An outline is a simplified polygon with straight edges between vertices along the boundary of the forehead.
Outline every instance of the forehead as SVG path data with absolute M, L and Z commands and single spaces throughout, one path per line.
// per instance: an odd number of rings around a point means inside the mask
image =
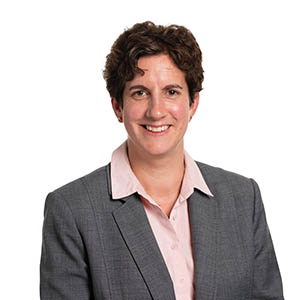
M 169 55 L 165 54 L 157 54 L 159 55 L 144 56 L 139 59 L 137 66 L 144 71 L 144 74 L 137 73 L 133 79 L 133 80 L 128 82 L 129 84 L 134 82 L 153 82 L 165 84 L 176 83 L 183 85 L 187 84 L 186 83 L 185 78 L 185 74 L 178 68 Z

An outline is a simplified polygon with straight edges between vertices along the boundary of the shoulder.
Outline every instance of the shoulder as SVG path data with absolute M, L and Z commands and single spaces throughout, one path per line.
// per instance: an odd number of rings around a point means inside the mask
M 196 161 L 197 164 L 203 176 L 209 180 L 213 180 L 216 183 L 225 181 L 229 181 L 233 184 L 238 185 L 242 184 L 242 185 L 246 184 L 247 185 L 252 185 L 252 179 L 243 175 L 230 171 L 226 170 L 222 168 L 213 166 L 200 162 Z
M 244 202 L 244 204 L 253 202 L 255 198 L 257 193 L 259 193 L 259 189 L 257 184 L 254 179 L 244 176 L 240 174 L 217 167 L 212 166 L 196 161 L 197 164 L 208 186 L 213 194 L 219 199 L 229 198 L 232 197 L 238 202 Z
M 110 165 L 106 165 L 99 168 L 79 178 L 75 179 L 52 191 L 52 193 L 64 195 L 72 194 L 76 193 L 77 194 L 82 194 L 86 188 L 86 185 L 95 185 L 93 184 L 102 185 L 106 185 L 107 183 L 107 174 L 109 166 Z
M 107 193 L 109 189 L 108 175 L 109 169 L 109 164 L 97 169 L 60 187 L 59 187 L 48 194 L 47 196 L 45 208 L 48 206 L 67 206 L 72 210 L 76 208 L 84 208 L 90 206 L 90 198 L 95 189 L 99 191 L 103 190 Z
M 213 199 L 218 208 L 220 218 L 225 222 L 234 218 L 236 218 L 236 223 L 240 230 L 247 232 L 248 228 L 252 228 L 252 224 L 256 222 L 260 222 L 261 218 L 259 216 L 264 213 L 264 207 L 259 187 L 255 180 L 231 171 L 228 171 L 218 167 L 214 167 L 200 162 L 196 162 L 199 167 L 204 178 L 209 188 L 214 195 Z

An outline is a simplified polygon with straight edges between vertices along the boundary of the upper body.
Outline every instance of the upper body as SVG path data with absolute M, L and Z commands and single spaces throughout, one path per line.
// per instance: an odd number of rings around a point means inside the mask
M 155 204 L 167 218 L 171 215 L 181 194 L 187 168 L 184 151 L 184 137 L 190 121 L 197 111 L 203 78 L 202 55 L 195 38 L 186 28 L 174 25 L 166 27 L 147 22 L 138 24 L 127 30 L 116 40 L 108 57 L 104 73 L 114 112 L 119 121 L 124 124 L 128 135 L 126 152 L 128 166 L 143 193 L 135 192 L 119 199 L 112 198 L 111 166 L 106 166 L 49 194 L 46 203 L 45 212 L 43 248 L 41 264 L 41 294 L 43 299 L 173 299 L 183 297 L 179 294 L 180 284 L 169 270 L 173 268 L 176 260 L 167 260 L 160 232 L 164 226 L 147 207 L 147 203 Z M 187 298 L 192 299 L 282 299 L 280 276 L 257 185 L 254 181 L 225 171 L 198 163 L 199 171 L 211 195 L 195 188 L 186 197 L 186 215 L 181 224 L 191 223 L 188 233 L 192 242 L 186 252 L 187 260 L 192 260 L 193 269 L 189 281 L 194 288 Z M 119 185 L 126 184 L 124 179 Z M 153 226 L 157 221 L 158 229 Z
M 83 300 L 88 299 L 138 299 L 175 299 L 173 283 L 153 232 L 140 197 L 135 193 L 120 199 L 112 199 L 110 164 L 91 173 L 56 190 L 48 195 L 45 207 L 45 218 L 43 232 L 43 248 L 41 264 L 41 299 Z M 191 230 L 194 268 L 194 299 L 234 300 L 283 299 L 281 280 L 259 190 L 257 184 L 251 179 L 201 163 L 197 163 L 207 185 L 214 196 L 210 197 L 196 188 L 188 200 L 188 206 Z

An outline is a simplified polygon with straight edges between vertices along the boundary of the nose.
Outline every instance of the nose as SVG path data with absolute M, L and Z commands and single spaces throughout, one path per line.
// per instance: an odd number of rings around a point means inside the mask
M 166 115 L 166 105 L 164 100 L 162 96 L 158 94 L 153 94 L 152 93 L 151 98 L 148 103 L 148 107 L 146 112 L 146 116 L 148 119 L 155 120 L 159 120 L 165 117 Z

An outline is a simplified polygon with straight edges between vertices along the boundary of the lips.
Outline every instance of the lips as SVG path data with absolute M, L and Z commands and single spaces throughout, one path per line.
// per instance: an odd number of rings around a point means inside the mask
M 144 128 L 151 132 L 157 133 L 158 132 L 162 132 L 166 130 L 170 127 L 170 125 L 156 126 L 145 125 Z

